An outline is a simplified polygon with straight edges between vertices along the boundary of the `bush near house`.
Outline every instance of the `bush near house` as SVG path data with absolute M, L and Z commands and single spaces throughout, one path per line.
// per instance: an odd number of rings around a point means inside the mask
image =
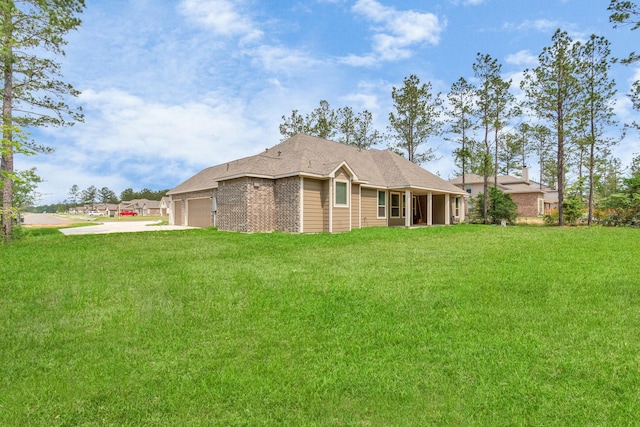
M 512 199 L 511 195 L 505 193 L 494 187 L 490 187 L 488 191 L 488 207 L 487 211 L 488 217 L 488 223 L 493 224 L 501 224 L 504 219 L 509 225 L 514 224 L 517 217 L 517 205 Z M 471 212 L 471 222 L 476 223 L 483 223 L 483 204 L 484 196 L 481 192 L 473 202 Z

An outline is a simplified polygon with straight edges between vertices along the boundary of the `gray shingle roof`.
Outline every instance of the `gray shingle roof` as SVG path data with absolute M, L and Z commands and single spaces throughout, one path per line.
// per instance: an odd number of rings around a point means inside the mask
M 168 194 L 176 194 L 216 188 L 219 181 L 245 176 L 275 178 L 300 175 L 327 178 L 342 164 L 346 163 L 355 174 L 358 181 L 363 184 L 381 188 L 409 188 L 430 190 L 467 195 L 464 191 L 445 180 L 410 162 L 404 158 L 388 150 L 379 150 L 375 149 L 361 150 L 355 147 L 303 134 L 299 134 L 256 155 L 207 168 L 172 189 Z

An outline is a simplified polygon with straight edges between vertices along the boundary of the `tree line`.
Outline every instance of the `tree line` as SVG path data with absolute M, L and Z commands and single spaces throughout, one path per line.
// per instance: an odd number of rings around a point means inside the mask
M 131 188 L 127 188 L 121 192 L 119 198 L 116 193 L 107 187 L 98 188 L 92 185 L 82 191 L 75 183 L 70 189 L 68 193 L 68 197 L 66 203 L 73 206 L 99 203 L 112 204 L 117 204 L 123 201 L 128 201 L 136 199 L 161 200 L 167 193 L 170 189 L 159 190 L 157 191 L 146 188 L 139 191 L 135 191 Z
M 385 133 L 373 129 L 371 112 L 365 111 L 356 114 L 349 106 L 333 110 L 325 99 L 309 114 L 303 115 L 297 110 L 282 118 L 280 133 L 286 138 L 301 132 L 364 148 L 386 140 L 389 147 L 418 165 L 434 160 L 436 151 L 430 142 L 440 136 L 453 145 L 452 153 L 456 171 L 464 178 L 469 172 L 483 176 L 482 219 L 489 223 L 490 186 L 496 187 L 499 174 L 517 174 L 531 160 L 539 165 L 538 183 L 557 189 L 558 195 L 557 225 L 565 225 L 564 211 L 570 206 L 585 204 L 588 225 L 593 224 L 595 202 L 625 189 L 621 161 L 612 156 L 612 147 L 622 139 L 627 128 L 639 126 L 635 123 L 620 125 L 616 120 L 613 107 L 617 93 L 614 80 L 609 75 L 611 65 L 619 60 L 611 56 L 610 42 L 603 37 L 594 34 L 584 41 L 572 39 L 566 31 L 558 29 L 552 37 L 550 45 L 542 49 L 536 67 L 524 71 L 524 77 L 519 87 L 525 97 L 519 102 L 513 94 L 512 81 L 502 78 L 502 65 L 488 54 L 478 53 L 472 66 L 473 79 L 460 78 L 454 82 L 446 95 L 434 92 L 431 82 L 422 83 L 416 74 L 404 78 L 402 86 L 392 88 L 393 111 L 388 114 L 389 124 Z M 611 22 L 615 25 L 632 24 L 635 31 L 639 26 L 640 11 L 633 2 L 612 0 L 609 7 Z M 635 82 L 629 95 L 636 109 L 640 109 L 640 82 Z M 622 63 L 632 63 L 640 60 L 640 55 L 632 54 Z M 619 136 L 611 137 L 612 128 L 619 130 Z

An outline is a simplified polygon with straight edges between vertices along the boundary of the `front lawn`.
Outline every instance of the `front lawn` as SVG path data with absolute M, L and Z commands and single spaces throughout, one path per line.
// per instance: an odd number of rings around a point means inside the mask
M 121 426 L 252 425 L 638 425 L 640 416 L 640 230 L 616 228 L 495 227 L 462 225 L 408 230 L 376 228 L 335 235 L 243 234 L 198 230 L 70 236 L 50 232 L 27 236 L 13 244 L 0 246 L 0 426 L 115 425 Z

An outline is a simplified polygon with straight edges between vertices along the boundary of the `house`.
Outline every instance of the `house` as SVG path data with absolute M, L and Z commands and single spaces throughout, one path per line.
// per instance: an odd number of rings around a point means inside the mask
M 165 196 L 161 198 L 159 206 L 160 214 L 162 216 L 168 216 L 170 215 L 171 207 L 171 202 L 170 197 L 166 196 Z
M 260 232 L 281 231 L 298 233 L 321 232 L 342 232 L 370 226 L 405 226 L 443 224 L 464 220 L 465 191 L 388 150 L 362 150 L 355 147 L 302 134 L 298 134 L 259 154 L 204 169 L 167 193 L 171 198 L 170 224 L 204 227 L 215 225 L 221 230 L 247 232 Z
M 122 201 L 120 205 L 120 210 L 128 210 L 136 212 L 140 216 L 156 216 L 160 215 L 160 201 L 155 200 L 141 199 L 136 199 L 129 201 Z
M 117 204 L 105 203 L 99 203 L 94 205 L 94 210 L 98 212 L 102 215 L 109 216 L 117 216 L 118 206 Z
M 528 168 L 524 167 L 522 171 L 522 177 L 507 175 L 497 176 L 498 188 L 506 194 L 510 194 L 517 207 L 517 216 L 532 217 L 544 215 L 546 209 L 550 207 L 553 192 L 556 191 L 549 187 L 531 180 L 528 178 Z M 464 190 L 469 194 L 471 198 L 475 198 L 479 194 L 483 193 L 484 181 L 484 177 L 474 174 L 465 174 Z M 462 181 L 462 175 L 450 180 L 450 182 L 460 188 L 463 188 Z M 494 184 L 494 179 L 492 175 L 488 180 L 491 188 Z M 469 209 L 472 205 L 472 201 L 469 201 Z

